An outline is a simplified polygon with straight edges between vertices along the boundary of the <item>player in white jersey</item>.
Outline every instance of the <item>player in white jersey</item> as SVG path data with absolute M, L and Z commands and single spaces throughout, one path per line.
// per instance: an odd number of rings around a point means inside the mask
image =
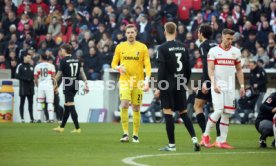
M 36 66 L 34 71 L 35 83 L 38 88 L 37 89 L 37 98 L 38 120 L 41 121 L 42 119 L 42 102 L 43 104 L 46 100 L 47 106 L 47 110 L 49 114 L 49 118 L 50 122 L 53 122 L 54 118 L 54 109 L 53 105 L 54 97 L 54 90 L 53 79 L 56 73 L 55 68 L 53 64 L 47 62 L 48 58 L 46 54 L 42 54 L 40 57 L 40 63 L 37 65 Z
M 208 74 L 210 78 L 211 82 L 211 88 L 212 100 L 214 109 L 214 113 L 210 116 L 209 116 L 205 132 L 203 136 L 204 147 L 211 147 L 210 140 L 210 131 L 212 127 L 216 124 L 217 120 L 221 117 L 220 126 L 221 134 L 218 140 L 214 144 L 216 147 L 228 149 L 233 149 L 233 147 L 228 144 L 226 140 L 227 138 L 229 124 L 229 120 L 230 116 L 234 113 L 235 109 L 235 72 L 237 72 L 237 77 L 240 84 L 240 94 L 242 97 L 245 93 L 244 86 L 244 78 L 240 61 L 241 52 L 237 47 L 232 46 L 233 36 L 235 32 L 230 29 L 224 29 L 222 32 L 222 43 L 215 47 L 211 48 L 208 54 Z

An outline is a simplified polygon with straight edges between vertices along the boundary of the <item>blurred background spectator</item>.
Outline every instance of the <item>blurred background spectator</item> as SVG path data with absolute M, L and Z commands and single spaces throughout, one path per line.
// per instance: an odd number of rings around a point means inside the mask
M 136 25 L 138 29 L 138 40 L 145 43 L 149 48 L 152 60 L 154 61 L 154 53 L 157 46 L 165 41 L 163 25 L 167 21 L 174 21 L 178 26 L 178 33 L 177 40 L 183 42 L 188 49 L 190 54 L 190 58 L 193 62 L 191 67 L 200 68 L 200 58 L 197 53 L 197 47 L 194 43 L 197 39 L 197 28 L 203 23 L 210 23 L 214 30 L 213 39 L 220 43 L 221 41 L 221 30 L 226 27 L 236 30 L 235 45 L 242 49 L 243 53 L 242 60 L 243 68 L 248 68 L 249 60 L 254 59 L 255 61 L 262 60 L 264 68 L 271 68 L 275 67 L 275 55 L 276 45 L 275 41 L 276 23 L 276 1 L 247 1 L 243 0 L 235 1 L 201 1 L 157 0 L 123 0 L 117 1 L 107 0 L 103 1 L 97 0 L 92 1 L 84 0 L 20 0 L 17 7 L 12 1 L 8 0 L 0 2 L 1 7 L 0 10 L 0 54 L 4 55 L 6 66 L 14 66 L 15 64 L 22 63 L 23 58 L 30 48 L 34 53 L 33 59 L 50 48 L 53 57 L 58 57 L 58 47 L 64 43 L 70 43 L 74 49 L 73 55 L 82 58 L 85 66 L 92 66 L 90 52 L 91 48 L 95 49 L 100 61 L 99 70 L 100 75 L 96 78 L 101 79 L 102 69 L 110 67 L 110 59 L 112 59 L 115 46 L 125 39 L 124 32 L 126 24 L 132 23 Z M 53 63 L 58 63 L 58 59 Z

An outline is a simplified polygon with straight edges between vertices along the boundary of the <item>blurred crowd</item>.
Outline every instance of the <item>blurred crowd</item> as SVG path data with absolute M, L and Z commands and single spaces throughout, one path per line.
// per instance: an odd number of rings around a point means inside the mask
M 93 80 L 97 80 L 102 78 L 102 72 L 105 68 L 109 68 L 112 60 L 114 49 L 120 42 L 125 40 L 124 33 L 125 26 L 130 23 L 135 24 L 138 29 L 138 34 L 137 39 L 148 46 L 151 59 L 152 67 L 156 67 L 155 54 L 155 50 L 158 45 L 165 41 L 163 25 L 166 21 L 173 21 L 177 23 L 178 27 L 178 35 L 177 40 L 182 41 L 189 50 L 191 62 L 193 68 L 202 68 L 202 62 L 198 48 L 196 44 L 197 36 L 197 28 L 203 23 L 208 23 L 212 25 L 214 32 L 212 39 L 220 43 L 221 39 L 221 30 L 224 28 L 230 28 L 236 30 L 234 45 L 240 48 L 242 52 L 242 64 L 244 68 L 248 68 L 251 59 L 257 62 L 259 66 L 266 68 L 276 68 L 276 44 L 275 40 L 276 26 L 276 0 L 193 0 L 189 1 L 173 0 L 24 0 L 17 4 L 10 0 L 0 0 L 0 69 L 11 69 L 13 78 L 18 64 L 23 62 L 23 57 L 27 54 L 32 55 L 32 65 L 38 64 L 40 54 L 45 52 L 53 61 L 57 66 L 59 62 L 59 47 L 64 43 L 70 43 L 74 50 L 72 55 L 79 58 L 82 62 L 88 79 Z

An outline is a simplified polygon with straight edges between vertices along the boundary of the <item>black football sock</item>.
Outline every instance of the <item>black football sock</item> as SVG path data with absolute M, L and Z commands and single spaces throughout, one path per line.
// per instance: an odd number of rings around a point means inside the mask
M 47 102 L 46 104 L 45 102 L 45 106 L 44 111 L 43 109 L 45 116 L 47 122 L 49 119 L 48 106 Z
M 182 113 L 184 114 L 180 114 L 181 119 L 182 119 L 184 124 L 188 131 L 191 137 L 195 137 L 196 136 L 195 133 L 193 125 L 190 119 L 187 114 L 188 113 Z
M 166 124 L 166 128 L 167 136 L 169 140 L 169 144 L 175 144 L 175 140 L 174 129 L 175 128 L 173 119 L 172 115 L 168 114 L 164 114 Z
M 59 126 L 62 128 L 64 128 L 66 124 L 70 114 L 70 112 L 68 108 L 68 106 L 64 106 L 64 116 L 63 114 L 62 124 Z
M 77 129 L 81 128 L 79 126 L 78 117 L 77 113 L 75 109 L 75 106 L 70 106 L 68 107 L 71 113 L 71 116 L 74 123 L 76 129 Z
M 201 129 L 202 133 L 206 132 L 205 131 L 206 126 L 206 122 L 204 113 L 200 113 L 196 115 L 197 121 Z

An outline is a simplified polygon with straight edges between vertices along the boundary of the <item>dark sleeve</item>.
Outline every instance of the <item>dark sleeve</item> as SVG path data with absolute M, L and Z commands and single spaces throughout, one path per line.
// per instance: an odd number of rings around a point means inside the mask
M 100 57 L 99 56 L 98 54 L 97 56 L 97 61 L 98 63 L 96 65 L 94 70 L 97 72 L 100 72 L 102 67 L 102 62 Z
M 60 62 L 60 64 L 58 70 L 59 71 L 63 72 L 64 68 L 64 64 L 62 59 Z
M 270 95 L 261 106 L 260 109 L 261 110 L 264 112 L 272 112 L 272 109 L 273 111 L 275 104 L 276 106 L 275 102 L 276 104 L 276 97 L 275 93 L 271 95 Z
M 158 63 L 163 62 L 165 62 L 165 58 L 163 53 L 160 47 L 158 48 L 156 54 L 157 52 L 156 57 L 156 59 Z
M 184 53 L 185 57 L 185 74 L 184 72 L 186 79 L 187 77 L 187 85 L 189 82 L 191 74 L 191 70 L 189 58 L 189 54 L 187 50 L 186 49 Z
M 254 75 L 253 77 L 251 72 L 249 73 L 250 75 L 249 80 L 249 84 L 252 86 L 254 84 L 253 79 Z
M 208 51 L 206 50 L 210 50 L 209 49 L 203 46 L 198 49 L 200 49 L 201 59 L 202 57 L 203 69 L 203 81 L 208 80 L 210 80 L 208 74 L 208 68 L 207 57 Z
M 26 72 L 25 74 L 23 70 L 21 70 L 25 67 L 22 65 L 20 65 L 18 71 L 17 78 L 22 81 L 28 81 L 29 80 L 26 74 Z
M 166 71 L 166 68 L 165 63 L 161 62 L 160 64 L 159 62 L 158 73 L 158 83 L 163 80 L 165 80 L 166 73 L 165 75 Z
M 164 56 L 160 48 L 159 47 L 157 51 L 157 55 L 156 59 L 157 57 L 158 67 L 158 82 L 160 82 L 160 81 L 165 79 L 166 68 L 165 63 Z
M 260 79 L 258 79 L 258 86 L 261 86 L 267 83 L 267 75 L 264 69 L 261 69 L 260 71 L 259 69 Z

